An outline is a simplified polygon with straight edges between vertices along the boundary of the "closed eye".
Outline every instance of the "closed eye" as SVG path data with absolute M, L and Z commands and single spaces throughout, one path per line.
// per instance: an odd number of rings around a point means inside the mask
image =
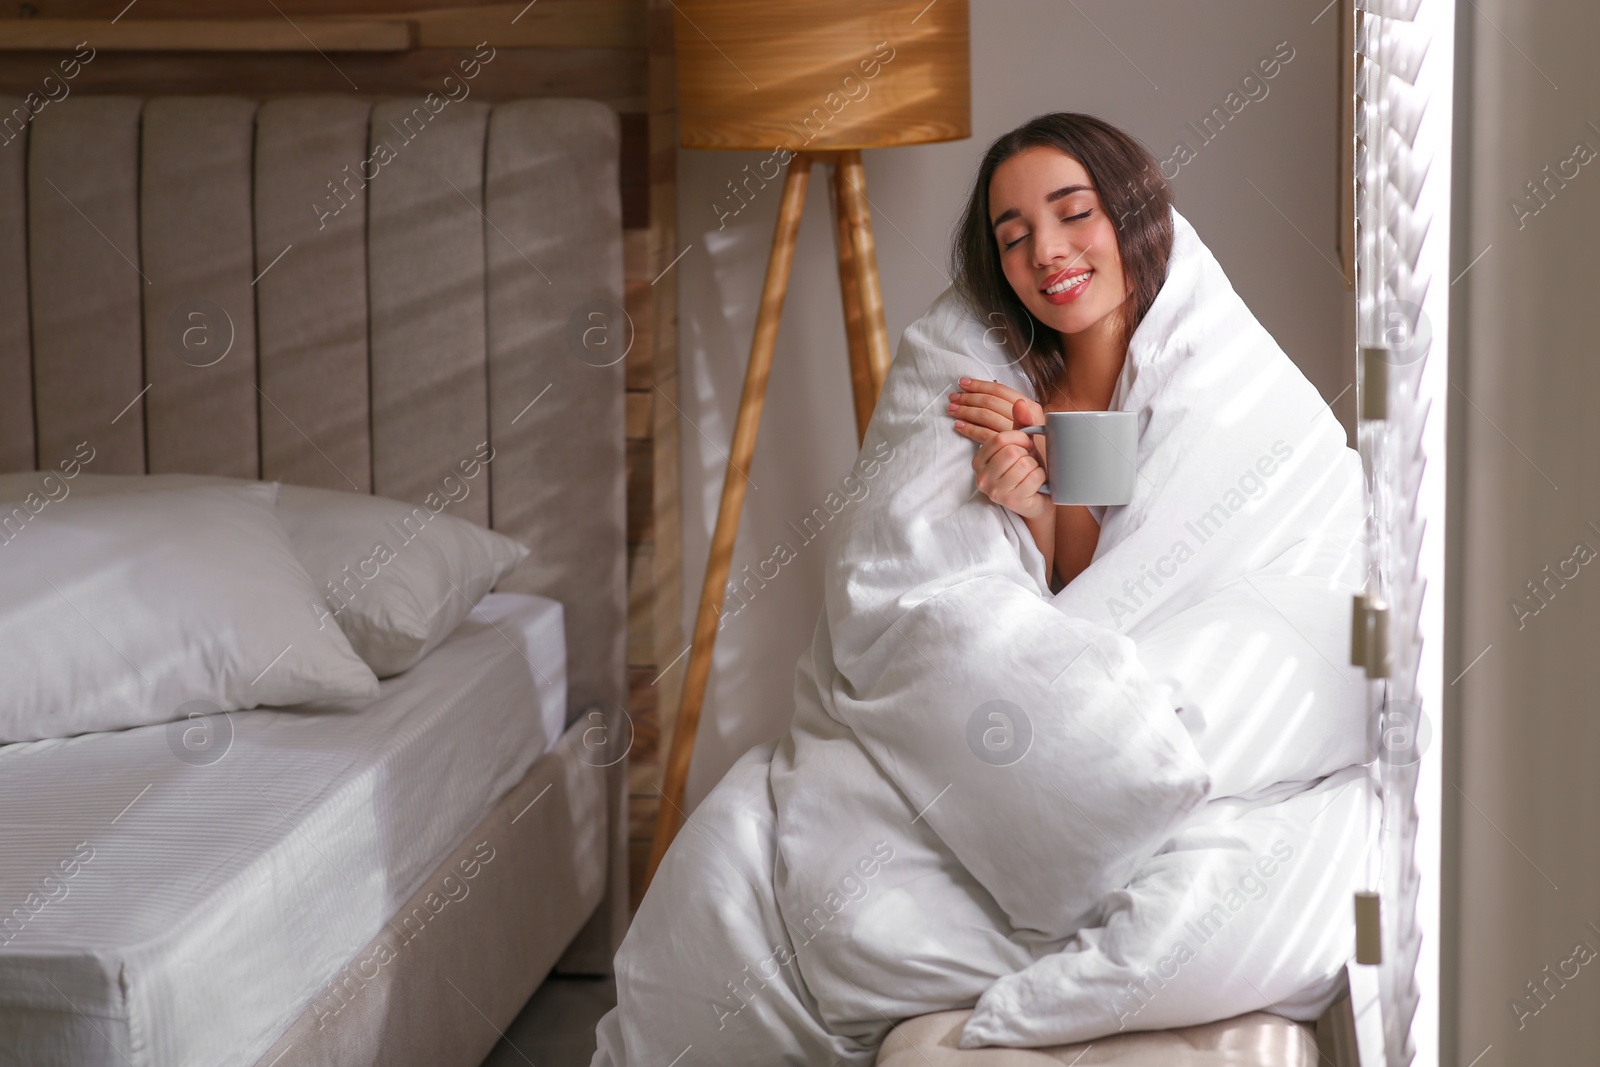
M 1092 208 L 1081 213 L 1063 218 L 1064 222 L 1080 221 L 1089 217 L 1092 213 Z M 1009 250 L 1028 237 L 1028 234 L 1024 234 L 1003 245 L 1005 250 Z

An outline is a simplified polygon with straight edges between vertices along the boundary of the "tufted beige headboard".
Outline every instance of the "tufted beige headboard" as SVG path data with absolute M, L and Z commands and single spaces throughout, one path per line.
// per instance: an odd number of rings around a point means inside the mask
M 254 100 L 205 96 L 150 98 L 76 95 L 42 110 L 22 135 L 0 144 L 0 470 L 52 469 L 89 441 L 94 473 L 188 472 L 271 479 L 435 504 L 529 544 L 532 555 L 499 589 L 540 593 L 565 604 L 570 716 L 592 704 L 625 708 L 625 514 L 622 248 L 617 113 L 598 101 L 539 99 L 490 104 L 441 98 L 372 102 L 351 96 Z M 20 104 L 0 98 L 0 116 Z

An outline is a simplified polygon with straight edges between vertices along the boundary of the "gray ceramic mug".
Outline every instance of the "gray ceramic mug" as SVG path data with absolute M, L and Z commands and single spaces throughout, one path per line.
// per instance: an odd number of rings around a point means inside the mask
M 1125 505 L 1132 501 L 1137 475 L 1138 416 L 1135 411 L 1046 411 L 1046 425 L 1021 428 L 1029 435 L 1044 434 L 1047 474 L 1050 480 L 1038 491 L 1051 495 L 1056 505 Z

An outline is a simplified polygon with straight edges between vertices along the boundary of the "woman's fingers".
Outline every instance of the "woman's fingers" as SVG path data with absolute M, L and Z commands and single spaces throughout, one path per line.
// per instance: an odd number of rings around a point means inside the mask
M 993 396 L 1003 401 L 1006 410 L 1016 399 L 1027 399 L 1025 395 L 1010 387 L 995 381 L 980 380 L 962 377 L 958 380 L 962 389 L 972 392 Z
M 983 408 L 963 405 L 952 405 L 948 412 L 955 419 L 964 421 L 970 425 L 983 428 L 992 432 L 1009 431 L 1014 427 L 1013 419 L 1007 414 Z
M 1045 485 L 1045 471 L 1032 456 L 1025 456 L 1009 466 L 1004 475 L 1000 475 L 1000 493 L 1007 494 L 1018 503 L 1038 492 L 1038 486 Z
M 1035 472 L 1042 474 L 1037 461 L 1032 455 L 1024 453 L 1013 458 L 1002 456 L 1000 462 L 1004 462 L 1006 458 L 1010 458 L 1009 465 L 999 472 L 996 479 L 996 491 L 1002 494 L 1016 493 Z M 1040 482 L 1044 480 L 1041 475 Z
M 961 385 L 969 391 L 949 394 L 949 412 L 953 417 L 980 424 L 992 429 L 1009 429 L 1022 426 L 1041 425 L 1044 421 L 1044 410 L 1042 405 L 1014 389 L 997 382 L 962 378 Z
M 998 431 L 990 428 L 961 421 L 957 421 L 954 425 L 957 433 L 982 445 L 995 435 Z
M 1005 431 L 994 435 L 981 445 L 973 460 L 973 468 L 978 477 L 979 489 L 989 495 L 995 488 L 1001 475 L 1022 458 L 1032 459 L 1027 436 L 1018 431 Z
M 957 422 L 957 431 L 980 443 L 972 463 L 978 490 L 996 504 L 1019 513 L 1033 508 L 1039 488 L 1046 482 L 1046 475 L 1031 437 L 1018 430 L 993 431 Z
M 988 466 L 993 462 L 996 453 L 1008 447 L 1019 449 L 1024 453 L 1029 452 L 1030 438 L 1017 429 L 991 433 L 987 439 L 982 442 L 974 461 L 974 466 Z
M 1044 474 L 1033 457 L 1006 449 L 996 454 L 996 462 L 986 476 L 979 477 L 980 489 L 993 503 L 1020 514 L 1026 514 L 1035 511 L 1038 491 L 1044 480 Z
M 951 393 L 947 411 L 954 418 L 995 430 L 1008 430 L 1013 428 L 1012 404 L 994 396 L 980 393 Z
M 1022 430 L 1018 429 L 997 435 L 997 437 L 1004 437 L 1006 442 L 1020 449 L 1022 453 L 1032 458 L 1037 462 L 1040 458 L 1040 451 L 1038 445 L 1040 438 L 1025 434 Z
M 1045 484 L 1045 470 L 1034 448 L 1034 439 L 1018 430 L 1005 430 L 996 434 L 991 430 L 973 458 L 973 469 L 979 492 L 1000 506 L 1019 514 L 1032 514 L 1037 508 L 1038 488 Z M 985 431 L 966 427 L 974 438 Z
M 985 383 L 974 382 L 970 388 L 964 386 L 964 391 L 949 394 L 950 407 L 962 406 L 981 409 L 998 413 L 1009 419 L 1016 400 L 1028 400 L 1023 395 L 1008 387 L 991 382 Z M 973 380 L 963 378 L 963 382 L 968 382 Z
M 956 422 L 956 431 L 980 444 L 972 463 L 978 490 L 994 502 L 1015 511 L 1020 510 L 1030 502 L 1047 479 L 1040 454 L 1036 451 L 1033 438 L 1019 430 L 996 431 L 962 422 Z

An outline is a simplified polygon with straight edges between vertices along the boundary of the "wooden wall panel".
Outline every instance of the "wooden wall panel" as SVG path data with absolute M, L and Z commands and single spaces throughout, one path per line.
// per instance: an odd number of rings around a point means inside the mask
M 640 897 L 659 799 L 660 749 L 673 732 L 682 686 L 688 640 L 682 626 L 683 596 L 679 473 L 678 336 L 676 268 L 669 268 L 683 250 L 677 231 L 676 159 L 678 150 L 674 91 L 673 10 L 672 0 L 648 0 L 647 12 L 650 47 L 647 74 L 650 90 L 648 121 L 650 212 L 646 263 L 637 277 L 648 287 L 651 323 L 641 337 L 649 344 L 646 388 L 652 397 L 651 474 L 652 511 L 651 542 L 639 545 L 630 560 L 642 591 L 638 608 L 650 635 L 650 655 L 631 662 L 634 687 L 635 747 L 630 766 L 630 860 L 635 904 Z

